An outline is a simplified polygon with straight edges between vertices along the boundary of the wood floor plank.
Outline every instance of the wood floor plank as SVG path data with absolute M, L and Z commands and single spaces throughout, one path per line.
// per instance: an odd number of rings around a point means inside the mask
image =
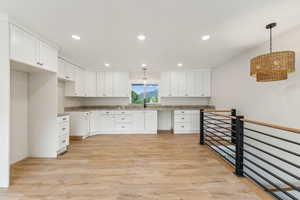
M 57 159 L 39 159 L 29 158 L 12 166 L 11 188 L 0 190 L 0 200 L 63 200 L 67 199 L 78 200 L 174 200 L 244 200 L 257 200 L 262 199 L 222 164 L 216 158 L 212 156 L 207 147 L 198 145 L 198 135 L 182 135 L 164 134 L 160 135 L 104 135 L 91 137 L 81 141 L 72 141 L 68 152 Z

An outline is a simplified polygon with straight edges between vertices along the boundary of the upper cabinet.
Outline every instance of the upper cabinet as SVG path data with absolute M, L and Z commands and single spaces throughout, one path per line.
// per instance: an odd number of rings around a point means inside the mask
M 184 72 L 180 71 L 174 72 L 162 72 L 161 74 L 160 87 L 160 96 L 163 97 L 210 97 L 211 95 L 211 71 L 209 70 L 199 70 L 195 71 L 190 71 Z
M 30 34 L 14 25 L 11 25 L 11 31 L 10 39 L 11 37 L 10 46 L 10 56 L 11 60 L 13 60 L 17 62 L 26 64 L 34 67 L 53 72 L 57 72 L 58 64 L 58 51 L 54 48 Z
M 97 96 L 100 97 L 129 97 L 129 73 L 127 72 L 98 72 L 97 75 Z
M 58 60 L 58 78 L 63 80 L 70 81 L 74 81 L 75 79 L 75 70 L 77 67 L 70 63 L 60 58 Z
M 96 72 L 85 71 L 85 96 L 90 97 L 96 97 L 97 95 L 97 79 Z

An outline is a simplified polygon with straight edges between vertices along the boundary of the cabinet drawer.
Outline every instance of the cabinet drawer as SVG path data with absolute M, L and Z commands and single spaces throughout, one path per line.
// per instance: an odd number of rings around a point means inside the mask
M 67 138 L 65 137 L 60 137 L 59 142 L 59 149 L 63 148 L 63 147 L 67 146 Z
M 174 129 L 179 131 L 184 130 L 189 130 L 190 128 L 190 124 L 188 123 L 176 123 Z
M 122 110 L 120 111 L 115 111 L 115 114 L 118 115 L 128 115 L 132 112 L 130 111 Z
M 175 121 L 175 123 L 179 123 L 190 122 L 191 120 L 191 119 L 190 115 L 175 115 L 174 119 Z
M 99 114 L 102 115 L 114 115 L 114 111 L 110 111 L 106 110 L 107 111 L 100 111 Z
M 182 115 L 187 114 L 190 112 L 186 110 L 177 110 L 173 112 L 175 113 L 173 114 L 178 115 Z
M 115 119 L 116 123 L 131 123 L 132 121 L 132 120 L 131 116 L 127 115 L 117 115 L 119 116 L 115 116 Z
M 69 120 L 69 116 L 60 116 L 62 117 L 58 117 L 58 123 L 63 123 L 67 122 L 68 124 Z
M 115 130 L 118 131 L 130 131 L 132 127 L 132 125 L 127 123 L 116 123 L 115 126 Z

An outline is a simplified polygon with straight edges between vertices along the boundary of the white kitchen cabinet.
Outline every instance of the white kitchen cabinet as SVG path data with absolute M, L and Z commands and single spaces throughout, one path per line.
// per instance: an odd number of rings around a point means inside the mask
M 82 97 L 86 96 L 85 89 L 85 81 L 86 83 L 85 75 L 85 71 L 77 67 L 74 67 L 74 81 L 72 82 L 66 82 L 65 89 L 65 96 L 74 97 Z
M 99 131 L 102 133 L 113 133 L 115 128 L 114 123 L 114 112 L 112 111 L 100 111 L 100 122 L 101 126 Z
M 11 46 L 10 51 L 10 58 L 15 61 L 34 66 L 38 66 L 38 48 L 39 42 L 35 37 L 19 28 L 13 25 L 11 25 L 11 30 L 10 28 L 11 33 L 11 37 L 10 46 Z
M 187 96 L 186 91 L 186 76 L 185 72 L 171 72 L 171 82 L 170 80 L 171 86 L 171 96 L 174 97 L 182 97 Z
M 160 96 L 163 97 L 210 97 L 211 93 L 210 91 L 211 89 L 211 71 L 209 70 L 197 70 L 193 71 L 189 71 L 185 72 L 180 71 L 174 72 L 165 72 L 161 73 L 160 88 Z
M 57 145 L 57 154 L 59 154 L 63 153 L 67 151 L 67 148 L 69 144 L 70 132 L 70 123 L 69 116 L 65 115 L 67 116 L 60 116 L 57 118 L 58 128 L 59 135 Z
M 39 62 L 42 67 L 43 68 L 49 71 L 56 72 L 57 72 L 58 64 L 58 54 L 57 50 L 53 48 L 47 44 L 41 41 L 39 43 Z
M 88 137 L 90 134 L 90 113 L 88 112 L 70 112 L 70 134 L 71 136 L 75 136 Z
M 133 122 L 132 129 L 137 133 L 143 133 L 145 129 L 145 112 L 143 111 L 134 111 L 132 117 L 132 122 L 133 120 L 132 124 Z
M 174 112 L 174 133 L 176 134 L 180 134 L 199 133 L 200 131 L 200 111 L 198 110 L 177 110 L 175 111 Z
M 86 71 L 84 72 L 85 76 L 85 89 L 84 87 L 85 92 L 85 96 L 90 97 L 96 97 L 97 95 L 97 87 L 96 89 L 97 83 L 97 79 L 96 72 L 92 72 Z
M 202 83 L 203 87 L 203 93 L 202 97 L 210 97 L 211 95 L 211 72 L 210 70 L 207 70 L 203 71 Z
M 170 97 L 171 95 L 171 81 L 170 83 L 171 79 L 170 74 L 172 73 L 168 72 L 163 72 L 161 73 L 160 82 L 160 89 L 159 93 L 161 97 Z
M 105 72 L 104 81 L 105 86 L 104 87 L 104 96 L 111 97 L 113 96 L 113 72 Z
M 65 61 L 61 59 L 58 59 L 58 66 L 57 77 L 60 79 L 65 79 Z
M 145 132 L 148 133 L 155 133 L 156 135 L 157 131 L 157 115 L 158 115 L 157 111 L 145 111 Z
M 129 87 L 129 73 L 127 72 L 98 72 L 97 75 L 97 96 L 100 97 L 129 97 L 129 92 L 130 94 Z
M 97 72 L 97 97 L 104 97 L 105 95 L 105 72 Z
M 57 72 L 58 64 L 58 51 L 54 48 L 18 27 L 12 24 L 10 30 L 11 36 L 10 34 L 11 39 L 10 46 L 10 58 L 15 61 L 29 65 L 34 67 L 53 72 Z
M 113 97 L 129 97 L 129 73 L 127 72 L 113 72 L 113 84 L 112 82 L 113 88 Z
M 61 79 L 67 81 L 74 81 L 75 79 L 75 69 L 76 67 L 70 63 L 60 58 L 58 60 L 58 72 L 57 74 L 59 79 Z
M 68 62 L 65 62 L 64 67 L 64 71 L 65 79 L 69 81 L 75 81 L 75 69 L 76 67 L 72 64 Z
M 157 134 L 157 111 L 123 111 L 125 110 L 119 111 L 108 110 L 106 111 L 95 111 L 91 112 L 90 117 L 90 129 L 91 135 L 104 134 Z

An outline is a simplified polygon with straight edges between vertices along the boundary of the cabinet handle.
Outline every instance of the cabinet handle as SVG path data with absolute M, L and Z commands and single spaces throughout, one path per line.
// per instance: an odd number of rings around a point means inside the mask
M 123 117 L 121 120 L 125 120 Z
M 63 121 L 66 121 L 67 119 L 68 118 L 63 118 Z
M 66 140 L 63 140 L 62 143 L 66 143 Z
M 39 64 L 42 66 L 45 64 L 41 63 Z
M 66 128 L 62 128 L 63 131 L 67 129 Z
M 182 118 L 183 121 L 185 118 Z

